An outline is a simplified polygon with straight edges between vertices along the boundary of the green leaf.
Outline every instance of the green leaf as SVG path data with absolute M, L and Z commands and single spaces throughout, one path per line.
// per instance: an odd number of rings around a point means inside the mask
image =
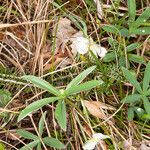
M 131 121 L 133 120 L 134 116 L 134 107 L 130 107 L 128 110 L 128 120 Z
M 146 9 L 136 20 L 134 24 L 135 24 L 134 27 L 135 28 L 137 28 L 143 24 L 149 19 L 150 15 L 150 7 L 146 8 Z
M 116 34 L 120 33 L 118 29 L 113 25 L 105 25 L 101 28 L 107 32 L 114 33 L 112 34 Z
M 39 139 L 38 136 L 35 135 L 27 131 L 22 129 L 18 129 L 17 131 L 17 135 L 18 134 L 24 138 L 29 139 L 35 140 Z
M 150 62 L 149 62 L 146 67 L 145 69 L 143 83 L 143 90 L 144 92 L 147 91 L 148 87 L 149 89 L 150 77 Z
M 87 35 L 87 27 L 86 23 L 82 20 L 83 19 L 78 16 L 71 14 L 73 15 L 67 14 L 66 13 L 67 16 L 73 23 L 78 29 L 83 31 L 84 35 Z M 81 25 L 82 25 L 82 26 L 81 27 Z
M 127 52 L 130 52 L 140 47 L 140 44 L 138 43 L 133 43 L 129 45 L 126 47 Z
M 36 150 L 42 150 L 41 145 L 41 143 L 38 143 Z
M 150 114 L 144 114 L 142 117 L 142 119 L 146 119 L 150 120 Z
M 19 149 L 20 150 L 30 150 L 34 148 L 40 141 L 41 140 L 37 140 L 32 142 L 31 142 L 28 144 Z
M 150 94 L 150 89 L 148 89 L 145 93 L 144 91 L 145 96 L 149 96 Z
M 46 112 L 47 114 L 46 110 L 42 115 L 39 122 L 39 132 L 40 136 L 42 136 L 44 127 L 44 120 L 46 116 Z
M 0 142 L 0 150 L 5 150 L 5 148 L 4 144 Z
M 140 94 L 132 94 L 134 95 L 129 95 L 121 100 L 121 103 L 134 103 L 140 101 L 142 97 Z
M 45 98 L 32 103 L 29 105 L 23 110 L 21 112 L 18 118 L 18 122 L 25 118 L 27 116 L 34 111 L 35 111 L 43 107 L 43 106 L 53 102 L 62 98 L 57 97 L 52 97 L 50 98 Z
M 145 59 L 141 56 L 134 54 L 128 54 L 128 58 L 129 60 L 140 64 L 144 64 L 145 63 Z
M 126 65 L 126 61 L 125 56 L 120 56 L 119 61 L 119 66 L 121 67 L 125 67 Z
M 129 34 L 129 30 L 125 28 L 122 28 L 120 31 L 121 36 L 126 37 L 127 37 L 131 34 Z
M 114 60 L 115 60 L 116 57 L 114 52 L 109 52 L 111 53 L 107 53 L 105 57 L 103 59 L 104 62 L 110 62 Z
M 150 103 L 147 97 L 143 96 L 143 100 L 145 111 L 146 109 L 147 114 L 150 114 Z
M 94 88 L 99 85 L 103 83 L 103 81 L 93 80 L 91 81 L 89 81 L 84 83 L 77 86 L 74 86 L 65 91 L 66 96 L 67 95 L 70 95 L 79 93 L 83 91 L 90 90 L 93 88 Z
M 123 67 L 122 70 L 125 78 L 136 88 L 139 93 L 142 93 L 142 90 L 139 83 L 136 79 L 134 75 L 133 77 L 133 75 L 130 71 Z
M 128 7 L 129 19 L 130 23 L 131 22 L 135 21 L 136 11 L 136 4 L 135 0 L 127 0 Z
M 64 100 L 63 101 L 59 101 L 56 107 L 55 112 L 55 118 L 56 118 L 58 123 L 63 130 L 66 131 L 66 126 L 67 122 L 66 115 L 66 106 Z
M 66 88 L 67 89 L 71 88 L 72 86 L 76 86 L 82 82 L 88 75 L 89 74 L 97 67 L 95 66 L 93 66 L 87 69 L 82 72 L 69 83 Z
M 58 90 L 46 81 L 39 78 L 35 76 L 30 75 L 26 75 L 22 77 L 23 79 L 31 82 L 36 86 L 39 88 L 46 90 L 53 94 L 57 96 L 61 95 L 60 94 L 59 90 Z
M 0 107 L 5 107 L 10 100 L 11 98 L 11 94 L 8 90 L 0 89 Z
M 150 33 L 150 27 L 142 27 L 132 30 L 133 31 L 129 33 L 133 34 L 144 35 L 149 35 Z
M 140 119 L 144 114 L 145 112 L 142 108 L 138 107 L 134 107 L 134 110 Z
M 63 149 L 65 148 L 65 145 L 58 140 L 59 139 L 48 137 L 44 137 L 46 138 L 43 138 L 44 145 L 45 143 L 46 145 L 54 148 Z

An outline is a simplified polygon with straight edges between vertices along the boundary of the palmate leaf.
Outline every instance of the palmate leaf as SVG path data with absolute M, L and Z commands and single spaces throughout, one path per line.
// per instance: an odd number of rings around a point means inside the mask
M 27 131 L 22 129 L 18 129 L 17 131 L 17 135 L 18 134 L 24 138 L 28 139 L 37 140 L 39 139 L 39 137 Z
M 97 67 L 95 66 L 93 66 L 87 69 L 82 72 L 69 83 L 66 88 L 67 90 L 73 86 L 76 86 L 82 82 L 88 75 L 89 74 Z
M 49 98 L 45 98 L 32 103 L 29 105 L 23 110 L 21 112 L 18 118 L 18 122 L 25 118 L 27 116 L 34 111 L 35 111 L 43 107 L 43 106 L 53 102 L 62 98 L 58 97 L 51 97 Z
M 26 75 L 22 77 L 23 79 L 31 82 L 37 87 L 48 91 L 49 92 L 57 96 L 61 95 L 60 94 L 59 90 L 58 90 L 46 81 L 39 78 L 35 76 L 31 75 Z
M 150 79 L 150 62 L 149 62 L 146 67 L 144 74 L 143 85 L 143 91 L 146 92 L 149 87 Z
M 66 126 L 67 122 L 66 115 L 66 106 L 64 101 L 59 101 L 56 107 L 55 112 L 55 118 L 56 118 L 58 123 L 63 130 L 66 131 Z
M 59 149 L 64 149 L 65 147 L 65 145 L 58 140 L 59 139 L 48 137 L 46 137 L 42 139 L 45 145 L 46 144 L 48 146 Z
M 142 93 L 142 88 L 141 88 L 139 83 L 136 79 L 134 75 L 133 77 L 133 75 L 130 71 L 123 67 L 122 66 L 122 70 L 125 78 L 136 88 L 139 93 Z
M 99 85 L 103 83 L 103 81 L 93 80 L 86 82 L 77 86 L 74 86 L 65 91 L 65 93 L 68 97 L 70 95 L 79 93 L 83 91 L 92 90 L 90 89 L 94 88 Z

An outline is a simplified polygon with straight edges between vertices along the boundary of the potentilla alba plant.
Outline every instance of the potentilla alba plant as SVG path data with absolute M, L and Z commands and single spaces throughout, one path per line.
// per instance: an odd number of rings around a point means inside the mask
M 36 76 L 28 75 L 22 77 L 23 79 L 29 81 L 37 87 L 45 90 L 49 92 L 54 95 L 51 97 L 45 98 L 36 101 L 27 106 L 25 109 L 20 112 L 18 119 L 18 121 L 20 121 L 30 114 L 34 111 L 35 111 L 50 103 L 56 103 L 55 113 L 55 117 L 58 123 L 63 130 L 66 131 L 67 124 L 66 113 L 66 102 L 69 101 L 68 97 L 79 93 L 85 91 L 90 90 L 102 84 L 104 82 L 101 80 L 92 80 L 82 83 L 81 83 L 90 73 L 96 69 L 96 66 L 93 66 L 83 71 L 77 76 L 67 85 L 65 89 L 60 89 L 60 90 L 56 88 L 50 84 L 48 82 L 37 77 Z
M 105 139 L 110 138 L 110 136 L 102 134 L 103 133 L 97 133 L 93 134 L 92 138 L 87 141 L 83 146 L 83 149 L 86 150 L 93 150 L 95 147 L 100 141 L 101 140 Z
M 98 56 L 102 58 L 105 57 L 105 56 L 107 52 L 107 50 L 103 47 L 102 47 L 98 44 L 95 43 L 92 38 L 88 38 L 84 37 L 82 32 L 79 32 L 75 34 L 71 40 L 72 42 L 71 46 L 72 50 L 72 51 L 76 56 L 77 52 L 78 52 L 78 53 L 83 55 L 89 52 L 90 49 L 95 55 L 95 56 L 99 57 Z

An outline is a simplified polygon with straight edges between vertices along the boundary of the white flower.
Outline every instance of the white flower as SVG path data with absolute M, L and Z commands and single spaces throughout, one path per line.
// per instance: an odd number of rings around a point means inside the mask
M 71 47 L 73 51 L 76 51 L 81 54 L 86 54 L 88 52 L 89 46 L 89 40 L 87 38 L 81 37 L 77 37 L 73 39 L 75 40 L 72 41 Z
M 90 49 L 95 55 L 100 57 L 102 58 L 106 55 L 107 51 L 104 47 L 102 47 L 98 44 L 95 43 L 92 38 L 88 38 L 90 39 L 83 37 L 83 33 L 80 31 L 76 33 L 71 39 L 72 43 L 71 46 L 73 54 L 76 55 L 77 51 L 80 54 L 84 54 L 82 55 L 86 54 Z
M 100 133 L 96 133 L 94 134 L 93 134 L 92 138 L 85 143 L 83 147 L 84 150 L 93 150 L 95 147 L 99 142 L 99 141 L 107 138 L 111 138 L 107 135 L 105 135 Z
M 107 50 L 103 47 L 100 46 L 100 45 L 93 42 L 90 46 L 91 51 L 97 56 L 101 57 L 101 58 L 105 57 L 105 56 L 107 52 Z

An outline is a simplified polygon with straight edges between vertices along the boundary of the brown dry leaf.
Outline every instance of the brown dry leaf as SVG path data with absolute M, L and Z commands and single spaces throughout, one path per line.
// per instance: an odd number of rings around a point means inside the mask
M 97 14 L 99 18 L 99 19 L 103 19 L 104 15 L 103 14 L 102 5 L 100 0 L 94 0 L 95 3 L 97 8 Z
M 108 150 L 108 147 L 105 141 L 101 140 L 100 139 L 100 144 L 99 144 L 101 148 L 101 150 Z
M 141 144 L 140 149 L 141 150 L 150 150 L 150 147 L 144 144 Z
M 54 29 L 53 33 L 54 31 L 54 35 L 56 31 L 56 52 L 55 50 L 56 54 L 60 48 L 61 45 L 61 49 L 64 50 L 64 47 L 66 43 L 70 40 L 71 36 L 77 32 L 78 31 L 71 26 L 71 21 L 69 19 L 65 18 L 60 18 L 59 22 L 58 23 L 54 28 Z
M 141 143 L 141 145 L 139 149 L 140 150 L 150 150 L 150 141 L 148 140 L 143 140 Z
M 101 103 L 97 101 L 88 101 L 84 100 L 84 104 L 88 110 L 92 115 L 101 119 L 106 119 L 107 117 L 104 112 L 102 108 L 101 107 Z
M 90 137 L 93 135 L 91 134 L 93 134 L 91 129 L 88 124 L 84 124 L 83 127 L 84 130 L 86 134 Z

